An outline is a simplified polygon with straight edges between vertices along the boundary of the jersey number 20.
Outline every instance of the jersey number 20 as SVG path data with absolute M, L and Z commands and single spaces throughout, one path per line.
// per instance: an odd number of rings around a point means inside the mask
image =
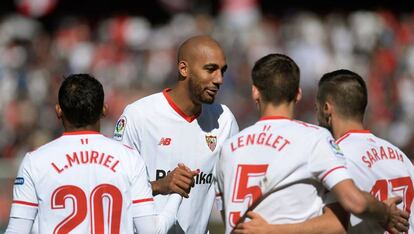
M 93 234 L 99 234 L 104 233 L 104 203 L 103 198 L 107 198 L 109 203 L 108 210 L 108 215 L 107 219 L 110 225 L 110 233 L 115 234 L 119 234 L 122 205 L 122 194 L 117 187 L 109 184 L 101 184 L 94 188 L 90 195 L 90 212 L 92 231 Z M 66 209 L 65 202 L 68 198 L 72 200 L 72 213 L 68 216 L 55 227 L 53 234 L 64 234 L 68 233 L 83 222 L 86 217 L 88 209 L 87 198 L 84 191 L 79 187 L 72 185 L 66 185 L 57 188 L 53 193 L 51 199 L 51 209 Z

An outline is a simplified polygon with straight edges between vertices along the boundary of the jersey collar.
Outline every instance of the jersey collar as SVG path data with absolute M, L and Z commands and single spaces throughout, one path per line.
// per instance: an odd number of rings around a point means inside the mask
M 188 122 L 190 123 L 199 116 L 201 112 L 195 115 L 190 116 L 184 113 L 174 102 L 171 97 L 168 93 L 171 89 L 169 88 L 167 88 L 163 90 L 163 94 L 165 97 L 170 106 L 174 109 L 176 113 L 177 113 Z
M 338 144 L 345 139 L 350 135 L 354 133 L 363 134 L 371 134 L 371 131 L 369 130 L 350 130 L 346 132 L 342 137 L 338 138 L 338 140 L 336 140 L 336 144 Z
M 290 118 L 282 116 L 264 116 L 260 118 L 259 121 L 272 120 L 291 120 Z
M 81 135 L 92 134 L 96 134 L 103 135 L 99 132 L 95 131 L 89 131 L 85 130 L 87 131 L 77 131 L 65 132 L 64 131 L 63 136 L 72 135 Z

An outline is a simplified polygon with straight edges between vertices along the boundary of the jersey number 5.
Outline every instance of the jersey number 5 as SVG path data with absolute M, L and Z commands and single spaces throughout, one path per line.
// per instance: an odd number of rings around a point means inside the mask
M 256 200 L 262 196 L 261 188 L 256 184 L 265 176 L 268 166 L 267 164 L 259 165 L 240 164 L 237 168 L 236 173 L 235 182 L 232 195 L 232 203 L 240 203 L 243 205 L 247 199 L 248 206 L 251 206 Z M 229 223 L 233 228 L 237 224 L 241 216 L 241 211 L 232 211 L 229 215 Z M 250 186 L 249 184 L 254 184 Z
M 109 184 L 101 184 L 94 188 L 90 195 L 90 203 L 92 234 L 104 234 L 104 203 L 103 199 L 106 198 L 108 202 L 108 215 L 107 219 L 110 225 L 110 233 L 119 234 L 122 205 L 122 194 L 117 187 Z M 57 188 L 53 193 L 51 199 L 51 209 L 66 209 L 66 200 L 68 199 L 72 200 L 72 213 L 59 223 L 55 228 L 53 234 L 66 234 L 71 232 L 75 228 L 83 222 L 86 217 L 88 209 L 86 196 L 84 191 L 79 187 L 72 185 L 66 185 Z
M 414 195 L 414 193 L 412 181 L 410 177 L 399 177 L 401 178 L 397 178 L 389 180 L 381 179 L 383 180 L 377 180 L 371 190 L 371 194 L 381 201 L 388 199 L 388 188 L 389 184 L 391 186 L 391 190 L 392 192 L 396 192 L 400 191 L 402 194 L 404 207 L 403 210 L 410 212 L 413 199 Z

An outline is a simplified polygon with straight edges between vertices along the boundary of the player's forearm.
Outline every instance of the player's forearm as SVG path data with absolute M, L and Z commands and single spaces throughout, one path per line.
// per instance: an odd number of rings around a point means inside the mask
M 169 196 L 168 201 L 163 210 L 159 215 L 155 216 L 148 216 L 138 217 L 134 218 L 134 225 L 138 232 L 139 233 L 146 233 L 163 234 L 168 232 L 168 231 L 176 221 L 176 216 L 177 212 L 183 198 L 177 194 L 173 194 Z
M 387 206 L 377 200 L 368 193 L 360 190 L 355 186 L 352 180 L 345 180 L 334 186 L 332 190 L 345 210 L 349 212 L 362 219 L 374 219 L 382 223 L 386 223 L 388 219 L 388 213 Z
M 310 223 L 294 224 L 274 225 L 270 225 L 269 230 L 271 231 L 268 233 L 272 233 L 297 234 L 346 234 L 346 232 L 343 228 L 331 226 L 333 225 L 326 222 L 310 221 L 308 222 Z
M 380 202 L 368 193 L 363 191 L 362 193 L 367 202 L 367 208 L 365 212 L 358 216 L 363 219 L 373 219 L 379 221 L 379 223 L 384 224 L 388 223 L 389 216 L 388 207 L 384 203 Z
M 273 227 L 269 228 L 273 231 L 270 233 L 300 234 L 346 234 L 346 229 L 341 225 L 339 221 L 333 218 L 331 219 L 327 219 L 321 216 L 312 219 L 307 221 L 303 223 L 292 224 L 276 225 L 270 225 Z
M 162 212 L 160 213 L 158 222 L 160 223 L 160 226 L 164 226 L 168 229 L 175 223 L 178 210 L 183 198 L 178 194 L 172 194 L 170 195 L 169 196 L 168 201 L 164 208 Z
M 279 233 L 296 234 L 344 234 L 347 232 L 346 228 L 348 224 L 349 215 L 338 203 L 334 203 L 329 205 L 324 209 L 324 213 L 320 216 L 311 219 L 302 223 L 294 224 L 290 224 L 286 225 L 285 230 L 280 230 Z

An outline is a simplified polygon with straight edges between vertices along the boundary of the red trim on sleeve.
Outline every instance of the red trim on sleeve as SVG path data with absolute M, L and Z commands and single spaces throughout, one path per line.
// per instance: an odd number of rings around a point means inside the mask
M 11 203 L 16 204 L 27 205 L 29 206 L 38 207 L 38 204 L 24 201 L 16 200 L 15 200 Z
M 95 131 L 72 131 L 70 132 L 65 132 L 63 133 L 64 137 L 66 135 L 78 135 L 93 134 L 98 134 L 103 135 L 99 132 Z
M 365 134 L 369 134 L 372 132 L 369 130 L 351 130 L 347 132 L 341 137 L 336 141 L 336 144 L 338 144 L 349 136 L 349 135 L 353 133 Z
M 171 97 L 168 93 L 171 89 L 169 88 L 167 88 L 163 90 L 163 94 L 167 100 L 167 101 L 172 108 L 182 117 L 188 122 L 190 123 L 200 115 L 200 113 L 196 114 L 197 115 L 190 116 L 184 113 L 174 102 Z
M 336 167 L 335 167 L 331 169 L 327 172 L 321 177 L 321 181 L 325 181 L 324 180 L 329 174 L 338 169 L 343 169 L 341 168 L 345 169 L 347 167 L 343 166 L 338 166 Z
M 134 204 L 146 202 L 151 202 L 155 200 L 152 198 L 147 198 L 143 199 L 133 200 L 132 203 Z
M 221 197 L 222 195 L 222 193 L 216 193 L 216 197 Z

